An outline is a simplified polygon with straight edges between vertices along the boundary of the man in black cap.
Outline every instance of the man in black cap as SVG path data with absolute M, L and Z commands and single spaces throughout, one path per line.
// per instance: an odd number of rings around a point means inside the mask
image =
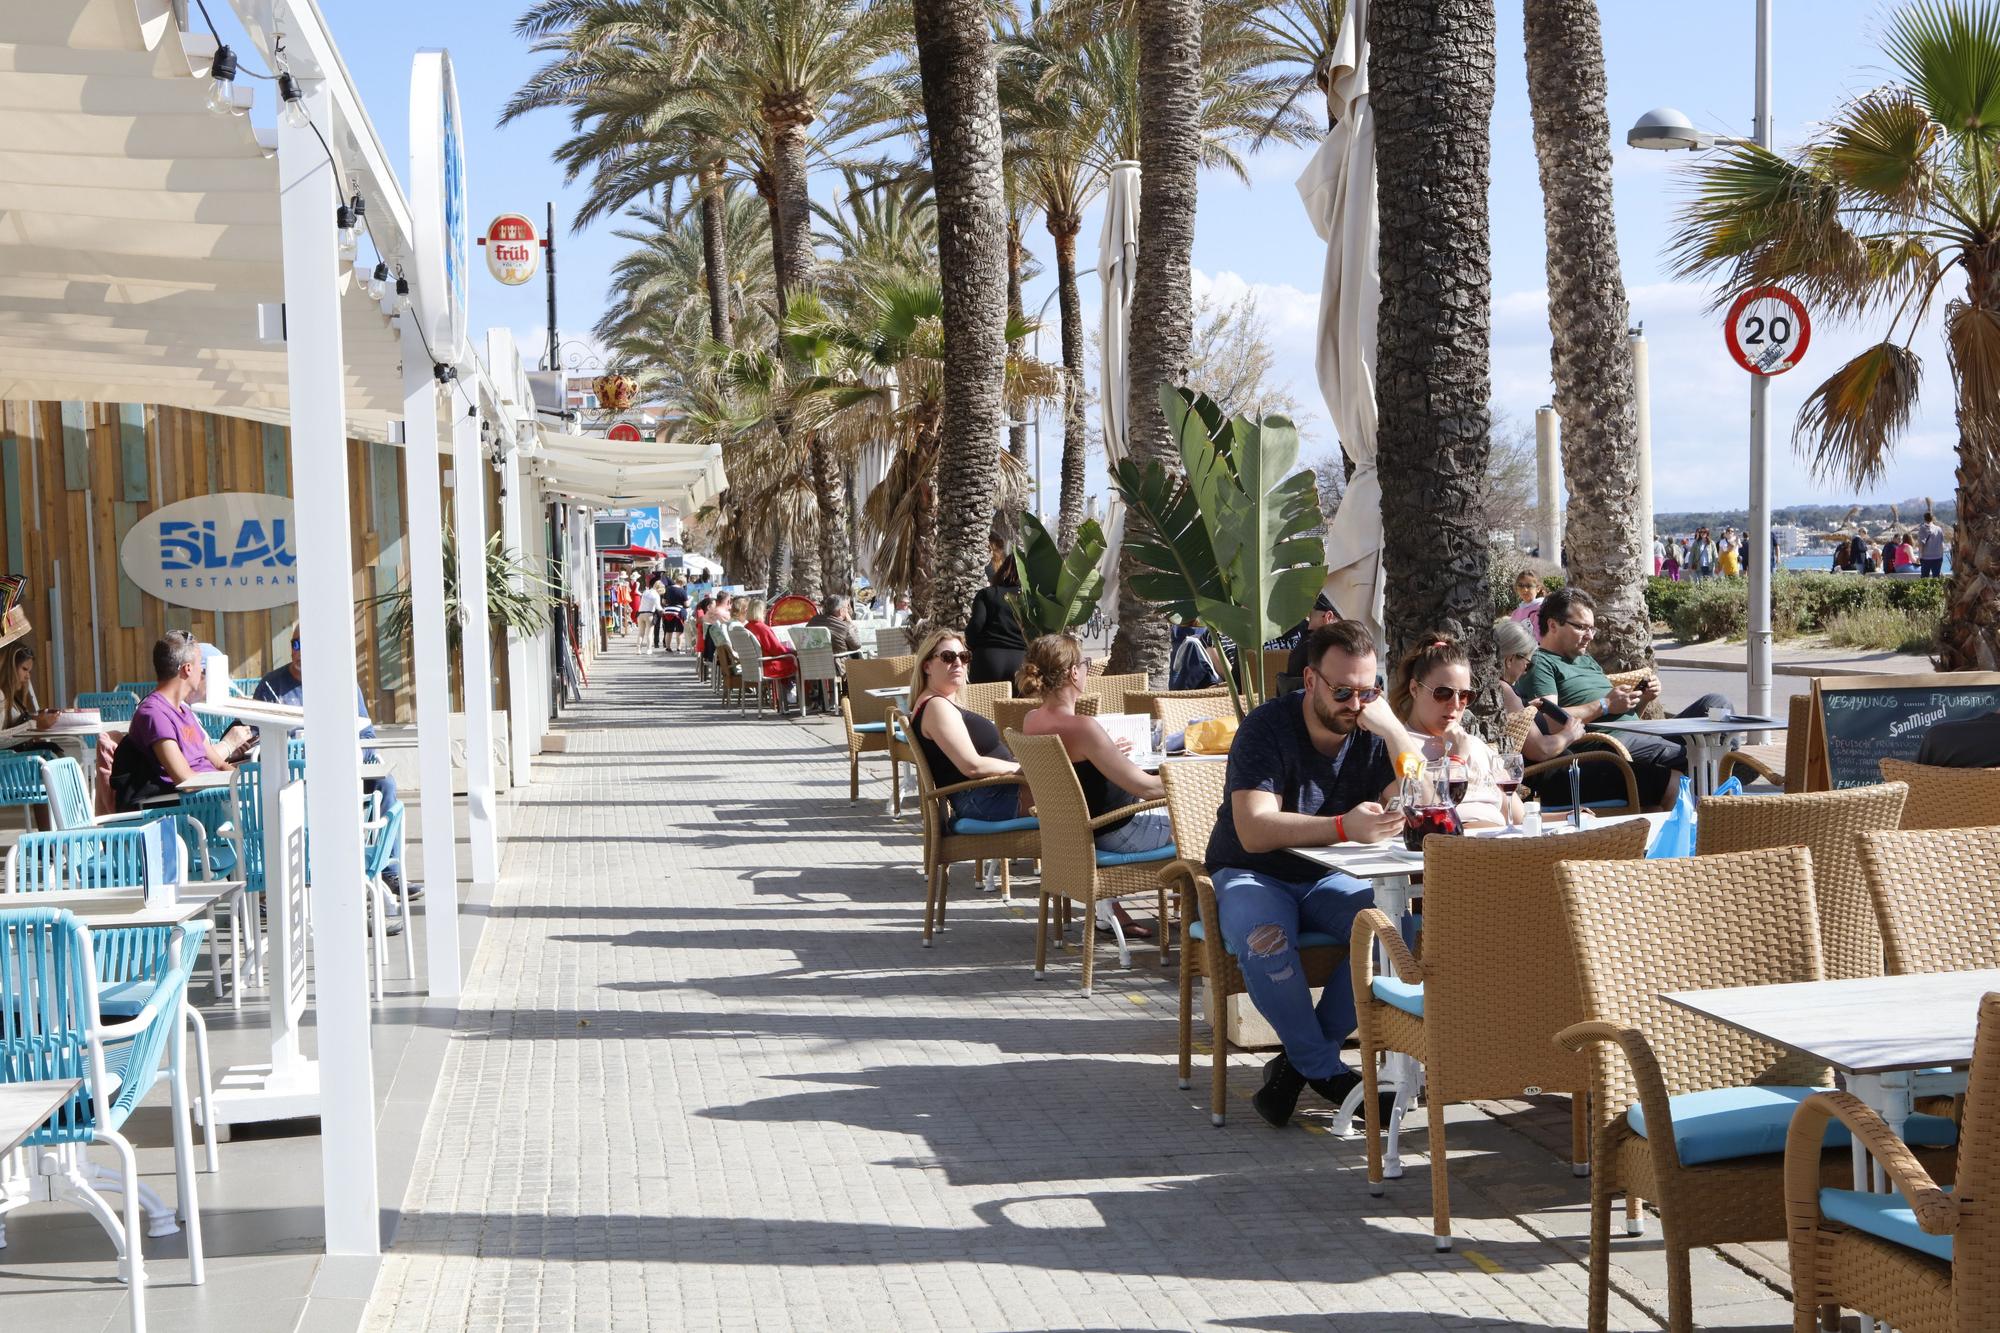
M 1296 638 L 1289 644 L 1290 652 L 1285 671 L 1286 691 L 1300 686 L 1306 661 L 1306 643 L 1313 632 L 1339 619 L 1338 608 L 1323 589 L 1316 597 L 1312 610 L 1300 629 L 1294 631 Z M 1286 638 L 1294 638 L 1289 633 Z

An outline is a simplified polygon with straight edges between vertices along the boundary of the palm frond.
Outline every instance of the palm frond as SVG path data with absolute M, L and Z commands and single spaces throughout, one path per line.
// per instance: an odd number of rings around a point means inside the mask
M 1905 346 L 1885 341 L 1869 348 L 1838 369 L 1810 394 L 1800 411 L 1795 428 L 1795 445 L 1809 454 L 1811 469 L 1819 478 L 1843 478 L 1857 487 L 1868 487 L 1884 475 L 1889 446 L 1906 426 L 1917 401 L 1921 378 L 1921 361 Z

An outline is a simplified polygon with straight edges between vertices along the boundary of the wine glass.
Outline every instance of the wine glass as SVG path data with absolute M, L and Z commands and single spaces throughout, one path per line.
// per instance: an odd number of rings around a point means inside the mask
M 1524 756 L 1518 751 L 1511 750 L 1498 753 L 1494 758 L 1493 779 L 1502 795 L 1501 806 L 1506 825 L 1505 832 L 1512 833 L 1515 829 L 1511 799 L 1523 781 L 1525 765 Z

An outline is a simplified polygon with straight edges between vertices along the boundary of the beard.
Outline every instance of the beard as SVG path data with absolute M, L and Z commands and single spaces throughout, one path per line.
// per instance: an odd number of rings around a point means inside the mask
M 1311 706 L 1315 717 L 1322 726 L 1334 734 L 1344 736 L 1351 734 L 1358 726 L 1360 713 L 1338 710 L 1323 702 L 1316 690 L 1311 699 Z

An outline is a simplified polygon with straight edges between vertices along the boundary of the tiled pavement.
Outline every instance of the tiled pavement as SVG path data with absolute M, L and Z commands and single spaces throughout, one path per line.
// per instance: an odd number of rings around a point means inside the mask
M 739 720 L 694 684 L 687 660 L 637 656 L 621 646 L 600 663 L 566 753 L 544 756 L 519 804 L 507 860 L 399 1225 L 365 1322 L 370 1329 L 922 1330 L 1335 1329 L 1349 1333 L 1583 1326 L 1583 1186 L 1554 1155 L 1568 1144 L 1562 1103 L 1455 1110 L 1457 1251 L 1436 1255 L 1427 1236 L 1428 1173 L 1419 1150 L 1382 1200 L 1366 1194 L 1360 1146 L 1312 1126 L 1272 1132 L 1240 1102 L 1226 1129 L 1208 1125 L 1204 1078 L 1189 1092 L 1174 1086 L 1174 982 L 1142 950 L 1130 972 L 1102 966 L 1095 997 L 1078 996 L 1072 955 L 1056 955 L 1048 981 L 1031 978 L 1032 904 L 969 893 L 961 866 L 951 928 L 928 953 L 917 946 L 922 893 L 913 825 L 885 817 L 880 775 L 851 806 L 836 724 Z M 1741 1330 L 1790 1327 L 1768 1252 L 1697 1256 L 1702 1327 Z M 1613 1328 L 1660 1327 L 1664 1284 L 1654 1232 L 1620 1247 Z M 1255 1076 L 1247 1058 L 1232 1080 L 1240 1095 Z

